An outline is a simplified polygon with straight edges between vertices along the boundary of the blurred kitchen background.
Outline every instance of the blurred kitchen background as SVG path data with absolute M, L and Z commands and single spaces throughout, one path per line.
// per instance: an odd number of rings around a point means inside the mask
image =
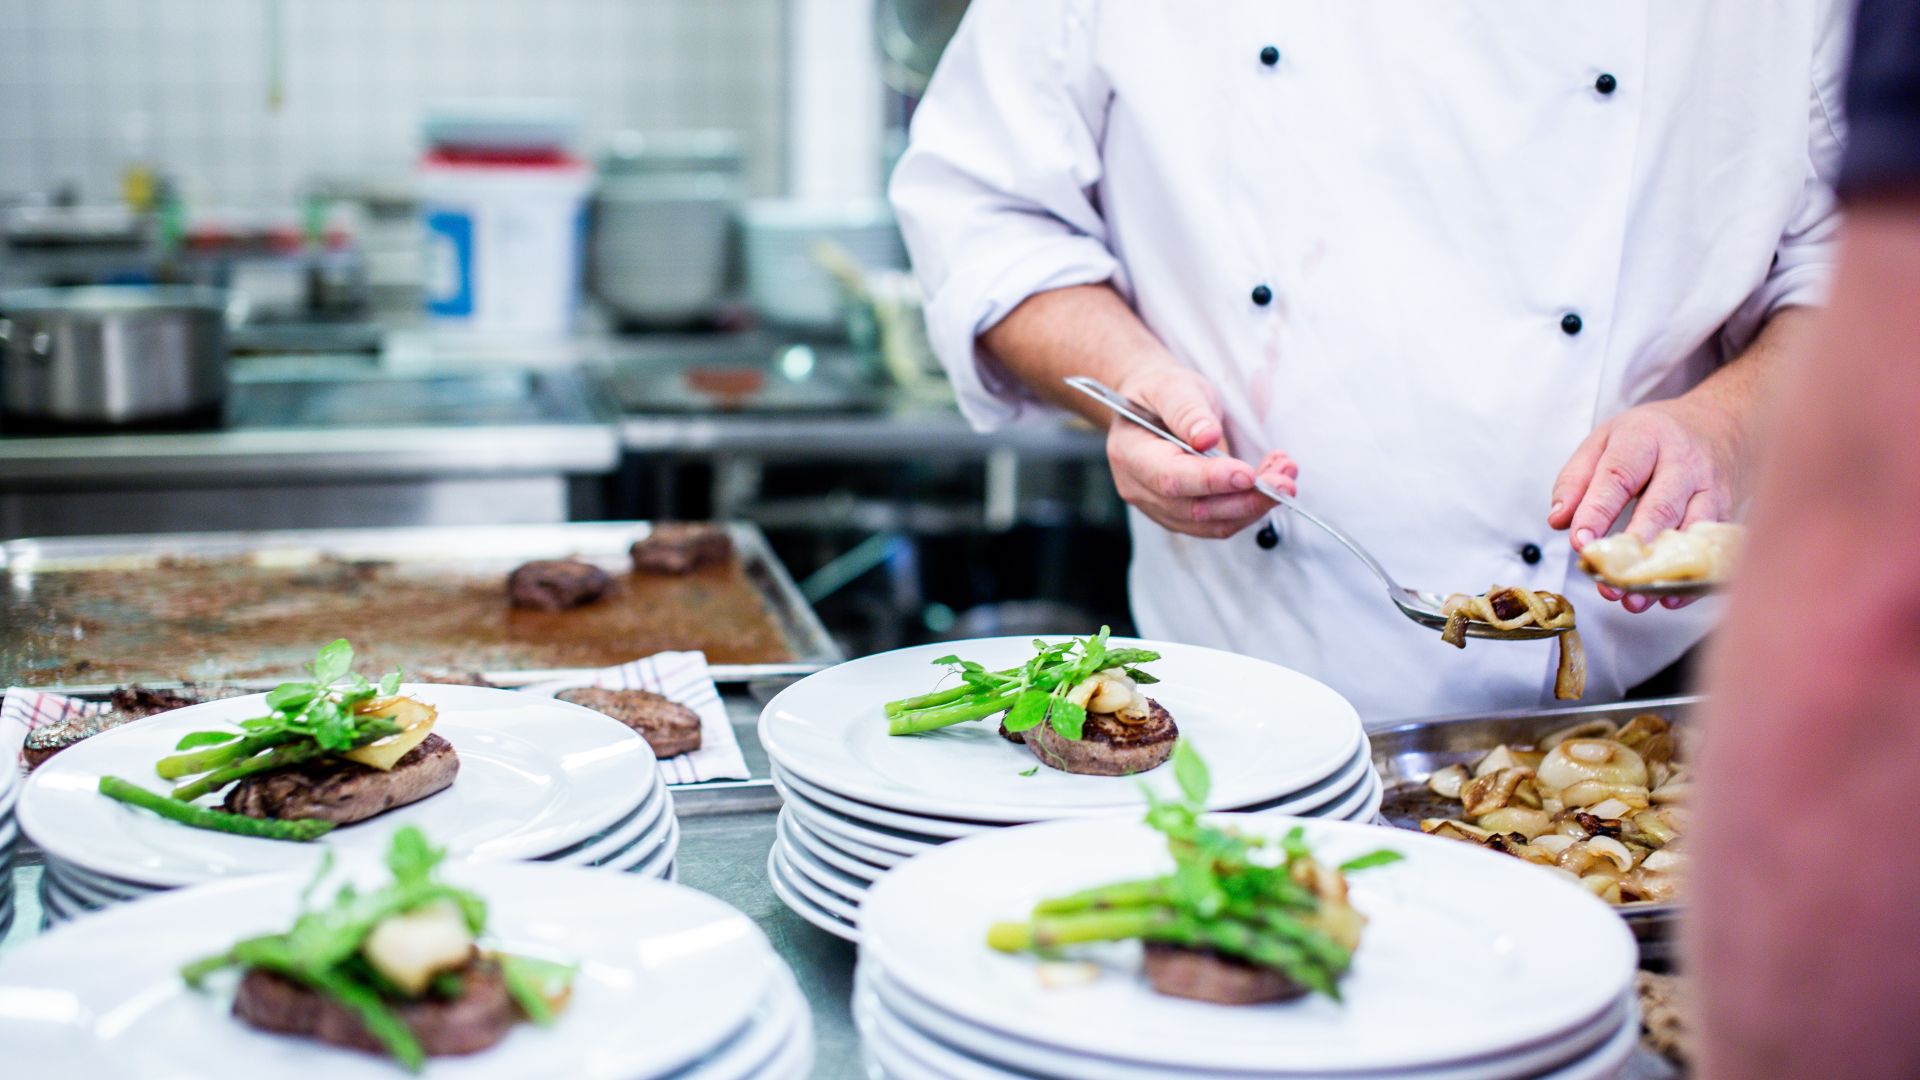
M 850 654 L 932 638 L 1124 623 L 1125 531 L 1096 432 L 1049 420 L 989 439 L 968 430 L 928 353 L 917 293 L 882 193 L 913 105 L 965 0 L 0 0 L 0 537 L 343 526 L 723 517 L 758 523 Z

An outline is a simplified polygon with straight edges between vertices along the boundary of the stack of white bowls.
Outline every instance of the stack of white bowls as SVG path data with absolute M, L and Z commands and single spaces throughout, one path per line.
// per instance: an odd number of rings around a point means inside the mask
M 809 1004 L 788 967 L 749 918 L 713 897 L 678 885 L 539 863 L 447 865 L 444 878 L 476 892 L 488 905 L 488 938 L 504 950 L 523 948 L 578 963 L 571 1000 L 548 1028 L 522 1028 L 488 1051 L 432 1063 L 427 1073 L 485 1080 L 538 1076 L 648 1078 L 683 1080 L 802 1080 L 813 1066 L 814 1044 Z M 189 888 L 62 926 L 0 956 L 0 1037 L 11 1075 L 151 1078 L 184 1074 L 215 1080 L 324 1078 L 328 1080 L 373 1080 L 402 1074 L 386 1059 L 298 1038 L 266 1036 L 233 1018 L 224 991 L 183 993 L 179 969 L 195 959 L 221 953 L 242 937 L 284 931 L 300 909 L 309 876 L 282 873 Z M 339 875 L 373 887 L 388 879 L 383 869 L 353 863 Z M 63 1008 L 34 1007 L 52 999 Z
M 408 684 L 401 691 L 437 707 L 435 731 L 453 744 L 461 762 L 458 777 L 447 790 L 361 823 L 336 829 L 310 844 L 260 839 L 189 827 L 99 795 L 99 778 L 110 774 L 165 792 L 152 767 L 188 732 L 226 729 L 241 720 L 264 714 L 263 694 L 205 703 L 105 732 L 60 753 L 29 776 L 19 802 L 20 825 L 45 855 L 40 901 L 55 923 L 171 889 L 246 875 L 313 868 L 330 848 L 342 857 L 379 856 L 395 829 L 412 823 L 459 858 L 483 861 L 525 860 L 612 870 L 671 880 L 680 835 L 673 803 L 647 742 L 620 723 L 584 707 L 510 691 L 452 685 Z
M 777 695 L 764 709 L 758 730 L 784 805 L 767 870 L 776 895 L 802 918 L 847 940 L 859 941 L 862 905 L 875 883 L 904 862 L 952 842 L 1024 823 L 1100 815 L 1138 815 L 1143 807 L 1142 783 L 1168 798 L 1176 790 L 1169 766 L 1133 778 L 1072 775 L 1042 765 L 1026 747 L 1001 737 L 996 718 L 909 736 L 889 736 L 884 702 L 927 693 L 942 679 L 933 661 L 949 652 L 997 671 L 1018 666 L 1033 653 L 1029 638 L 993 638 L 915 647 L 856 660 L 808 677 Z M 1360 822 L 1375 820 L 1383 793 L 1357 713 L 1337 693 L 1306 676 L 1261 660 L 1190 645 L 1115 639 L 1112 646 L 1149 648 L 1162 658 L 1144 666 L 1161 681 L 1144 689 L 1166 708 L 1213 773 L 1210 808 Z
M 1140 823 L 1116 819 L 1059 822 L 1005 830 L 945 847 L 890 874 L 867 899 L 853 1007 L 872 1075 L 887 1080 L 1290 1080 L 1307 1076 L 1389 1080 L 1598 1080 L 1615 1075 L 1638 1041 L 1635 941 L 1614 912 L 1574 883 L 1482 849 L 1417 834 L 1346 823 L 1247 816 L 1237 826 L 1275 839 L 1298 823 L 1322 860 L 1334 864 L 1383 847 L 1403 853 L 1404 861 L 1349 874 L 1351 903 L 1369 919 L 1337 1001 L 1319 995 L 1262 1005 L 1222 1006 L 1159 995 L 1143 977 L 1136 943 L 1071 948 L 1058 960 L 996 953 L 985 944 L 990 923 L 1026 919 L 1037 901 L 1079 890 L 1171 871 L 1165 838 Z
M 792 199 L 750 201 L 742 212 L 743 252 L 746 289 L 750 303 L 763 318 L 778 326 L 821 332 L 845 329 L 843 288 L 818 257 L 822 244 L 837 249 L 866 271 L 906 268 L 905 246 L 888 205 L 882 200 L 844 202 Z

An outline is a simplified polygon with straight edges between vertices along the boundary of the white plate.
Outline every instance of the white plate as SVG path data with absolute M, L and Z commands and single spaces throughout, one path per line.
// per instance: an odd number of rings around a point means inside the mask
M 667 869 L 674 860 L 677 853 L 680 832 L 677 820 L 668 819 L 666 831 L 658 842 L 649 841 L 632 854 L 625 854 L 614 860 L 600 864 L 599 869 L 640 874 L 658 877 L 666 877 Z
M 1030 752 L 998 736 L 997 721 L 981 721 L 910 737 L 889 737 L 882 705 L 890 700 L 927 693 L 941 683 L 942 673 L 930 661 L 949 652 L 997 669 L 1017 666 L 1033 655 L 1030 638 L 994 638 L 914 647 L 859 659 L 807 677 L 778 694 L 763 710 L 758 733 L 771 758 L 793 774 L 844 797 L 900 811 L 980 822 L 1022 822 L 1136 808 L 1143 780 L 1165 794 L 1173 791 L 1172 776 L 1163 768 L 1135 777 L 1099 777 L 1063 773 L 1043 766 L 1031 778 L 1020 774 L 1037 763 Z M 1273 801 L 1316 784 L 1349 762 L 1361 741 L 1361 724 L 1351 705 L 1332 690 L 1303 675 L 1267 662 L 1196 646 L 1115 638 L 1115 644 L 1152 648 L 1163 656 L 1148 667 L 1161 679 L 1148 691 L 1172 713 L 1184 737 L 1206 756 L 1213 770 L 1212 807 L 1228 808 Z
M 812 830 L 788 808 L 783 808 L 777 823 L 789 832 L 794 843 L 809 853 L 841 871 L 869 884 L 886 872 L 886 868 L 863 860 L 839 848 Z
M 97 874 L 76 865 L 48 856 L 45 865 L 57 867 L 60 874 L 64 879 L 82 883 L 107 894 L 128 899 L 136 899 L 159 892 L 167 891 L 166 887 L 154 887 Z
M 777 841 L 790 868 L 796 870 L 806 879 L 857 907 L 872 884 L 835 868 L 799 845 L 793 838 L 790 831 L 777 821 Z
M 76 879 L 64 873 L 59 865 L 48 863 L 43 866 L 43 875 L 50 879 L 56 887 L 68 896 L 96 909 L 130 901 L 137 898 L 131 895 L 115 893 L 101 888 L 89 881 Z
M 458 778 L 448 790 L 362 823 L 338 829 L 311 845 L 273 841 L 186 827 L 104 797 L 96 790 L 100 775 L 113 774 L 156 790 L 166 790 L 152 768 L 186 732 L 217 728 L 263 712 L 263 694 L 204 703 L 104 732 L 61 753 L 30 776 L 19 806 L 24 831 L 53 856 L 103 874 L 155 885 L 177 886 L 237 875 L 293 870 L 311 871 L 327 847 L 341 856 L 383 854 L 392 831 L 403 825 L 414 824 L 458 856 L 481 861 L 534 858 L 585 840 L 616 822 L 633 806 L 634 779 L 652 773 L 652 751 L 631 729 L 584 707 L 503 690 L 438 684 L 407 684 L 402 690 L 439 708 L 435 730 L 453 743 L 462 760 Z
M 852 931 L 851 935 L 841 934 L 850 940 L 858 942 L 858 908 L 806 878 L 791 865 L 782 846 L 775 842 L 769 853 L 770 877 L 776 877 L 791 892 L 798 894 L 804 905 L 829 914 Z
M 730 1080 L 767 1075 L 788 1042 L 798 1040 L 802 1023 L 810 1026 L 810 1012 L 803 994 L 791 974 L 782 971 L 774 989 L 756 1010 L 747 1029 L 727 1044 L 689 1068 L 686 1074 L 688 1080 Z
M 665 1073 L 694 1062 L 743 1029 L 755 1006 L 775 987 L 782 964 L 750 919 L 703 893 L 636 877 L 540 864 L 450 866 L 445 875 L 488 899 L 493 937 L 503 946 L 582 960 L 570 1006 L 552 1029 L 518 1026 L 499 1047 L 474 1057 L 435 1060 L 426 1075 L 452 1077 L 548 1076 L 625 1078 Z M 314 1077 L 392 1080 L 395 1066 L 380 1058 L 252 1030 L 227 1016 L 227 995 L 194 993 L 179 983 L 178 968 L 191 959 L 220 951 L 242 936 L 281 929 L 291 921 L 304 877 L 278 874 L 182 891 L 111 909 L 31 941 L 0 958 L 0 1040 L 23 1075 L 115 1075 L 131 1079 L 179 1076 L 185 1067 L 199 1077 Z
M 1241 816 L 1235 822 L 1248 831 L 1274 836 L 1299 823 L 1325 859 L 1334 863 L 1383 846 L 1403 852 L 1405 861 L 1353 875 L 1353 903 L 1370 921 L 1338 1003 L 1319 997 L 1261 1007 L 1226 1009 L 1155 995 L 1137 976 L 1137 945 L 1090 953 L 1121 969 L 1086 986 L 1048 992 L 1038 985 L 1031 957 L 997 954 L 983 944 L 988 924 L 1025 917 L 1042 898 L 1117 881 L 1167 872 L 1166 838 L 1131 819 L 1094 819 L 1010 829 L 948 844 L 891 871 L 870 890 L 860 912 L 864 947 L 891 979 L 935 1006 L 978 1025 L 1026 1035 L 1066 1050 L 1177 1068 L 1290 1071 L 1392 1070 L 1491 1056 L 1549 1039 L 1596 1018 L 1629 988 L 1638 962 L 1634 938 L 1613 911 L 1582 888 L 1498 854 L 1420 834 L 1317 819 Z M 1464 986 L 1473 988 L 1475 1015 L 1500 1016 L 1499 1025 L 1465 1024 L 1437 1003 L 1458 1000 Z M 1086 1016 L 1126 1016 L 1125 1025 L 1087 1025 Z
M 558 853 L 542 857 L 542 861 L 549 861 L 563 864 L 592 865 L 627 851 L 640 839 L 654 833 L 663 833 L 663 810 L 671 804 L 664 785 L 656 783 L 645 801 L 630 815 L 596 837 Z
M 924 853 L 946 842 L 940 838 L 924 837 L 856 820 L 820 805 L 786 785 L 784 780 L 776 773 L 772 781 L 786 804 L 810 824 L 835 836 L 859 842 L 869 848 L 889 853 L 898 860 Z
M 854 994 L 883 1026 L 896 1025 L 896 1042 L 929 1038 L 975 1059 L 1018 1072 L 1073 1076 L 1078 1080 L 1162 1080 L 1168 1070 L 1162 1065 L 1145 1065 L 1059 1050 L 1033 1041 L 974 1025 L 942 1012 L 891 983 L 872 961 L 863 961 L 856 972 Z M 1616 1001 L 1601 1018 L 1564 1036 L 1510 1055 L 1435 1068 L 1418 1068 L 1393 1072 L 1394 1080 L 1495 1080 L 1499 1078 L 1530 1077 L 1570 1063 L 1594 1052 L 1627 1022 L 1633 1004 L 1629 996 Z M 1247 1080 L 1255 1074 L 1187 1068 L 1178 1071 L 1183 1080 Z
M 767 868 L 769 883 L 776 897 L 791 911 L 817 928 L 855 944 L 860 940 L 859 931 L 856 923 L 827 911 L 813 903 L 786 879 L 785 872 L 778 859 L 778 850 L 770 850 Z
M 906 833 L 936 842 L 970 836 L 1007 827 L 1006 823 L 990 822 L 968 822 L 896 812 L 837 796 L 810 783 L 793 773 L 773 763 L 771 773 L 780 783 L 816 804 L 858 821 Z

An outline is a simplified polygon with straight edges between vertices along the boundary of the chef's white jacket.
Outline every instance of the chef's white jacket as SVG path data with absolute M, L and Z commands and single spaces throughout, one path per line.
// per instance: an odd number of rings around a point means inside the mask
M 1232 452 L 1249 462 L 1278 447 L 1300 463 L 1300 501 L 1349 529 L 1406 585 L 1448 593 L 1511 584 L 1569 594 L 1591 658 L 1589 698 L 1606 700 L 1668 665 L 1705 633 L 1714 605 L 1630 615 L 1599 598 L 1546 518 L 1554 476 L 1596 423 L 1637 403 L 1679 395 L 1745 346 L 1773 311 L 1819 300 L 1830 270 L 1845 41 L 1840 5 L 1812 0 L 1625 0 L 1603 4 L 1358 0 L 975 0 L 919 108 L 890 190 L 928 300 L 928 327 L 969 419 L 986 431 L 1038 415 L 1041 407 L 975 340 L 1034 292 L 1110 280 L 1177 358 L 1220 388 Z M 1473 641 L 1459 653 L 1398 613 L 1363 566 L 1311 526 L 1280 512 L 1278 547 L 1263 550 L 1253 529 L 1226 541 L 1186 538 L 1134 516 L 1131 602 L 1141 633 L 1264 656 L 1322 679 L 1352 699 L 1367 721 L 1550 701 L 1554 644 Z

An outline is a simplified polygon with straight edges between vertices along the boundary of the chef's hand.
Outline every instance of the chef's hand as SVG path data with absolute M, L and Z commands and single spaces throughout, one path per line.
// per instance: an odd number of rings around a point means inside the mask
M 1289 495 L 1296 493 L 1297 467 L 1287 455 L 1277 451 L 1267 454 L 1256 468 L 1234 459 L 1196 457 L 1116 414 L 1112 417 L 1106 448 L 1119 496 L 1165 528 L 1192 536 L 1221 539 L 1234 535 L 1264 517 L 1275 504 L 1252 489 L 1256 474 L 1271 486 Z M 1122 395 L 1144 404 L 1164 419 L 1168 429 L 1202 452 L 1222 443 L 1223 431 L 1217 394 L 1202 376 L 1186 368 L 1165 364 L 1143 368 L 1122 379 L 1116 387 Z
M 1733 509 L 1737 463 L 1735 430 L 1729 419 L 1711 407 L 1680 398 L 1637 406 L 1601 424 L 1578 447 L 1555 481 L 1548 524 L 1556 529 L 1572 529 L 1571 543 L 1576 552 L 1611 530 L 1629 502 L 1639 499 L 1626 531 L 1647 542 L 1668 528 L 1683 528 L 1697 521 L 1725 521 Z M 1653 606 L 1653 598 L 1620 592 L 1599 584 L 1600 595 L 1637 614 Z M 1679 608 L 1692 600 L 1672 597 L 1661 600 L 1665 607 Z

